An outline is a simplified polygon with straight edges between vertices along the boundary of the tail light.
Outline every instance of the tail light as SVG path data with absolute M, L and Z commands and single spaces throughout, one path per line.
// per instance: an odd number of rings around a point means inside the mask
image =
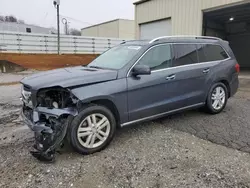
M 235 66 L 236 72 L 239 73 L 240 71 L 240 65 L 237 63 Z

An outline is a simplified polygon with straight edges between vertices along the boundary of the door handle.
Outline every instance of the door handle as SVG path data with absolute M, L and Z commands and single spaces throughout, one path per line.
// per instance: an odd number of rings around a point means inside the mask
M 171 75 L 170 75 L 166 77 L 166 80 L 174 80 L 176 76 L 175 74 Z
M 207 68 L 203 70 L 203 73 L 206 74 L 210 72 L 210 70 L 211 69 Z

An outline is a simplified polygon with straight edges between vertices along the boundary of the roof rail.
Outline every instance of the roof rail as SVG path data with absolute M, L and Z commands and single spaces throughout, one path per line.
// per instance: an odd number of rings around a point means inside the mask
M 152 43 L 161 39 L 174 38 L 186 38 L 201 39 L 208 39 L 217 40 L 221 40 L 220 38 L 207 36 L 201 36 L 185 35 L 174 35 L 172 36 L 162 36 L 154 39 L 149 42 L 150 43 Z

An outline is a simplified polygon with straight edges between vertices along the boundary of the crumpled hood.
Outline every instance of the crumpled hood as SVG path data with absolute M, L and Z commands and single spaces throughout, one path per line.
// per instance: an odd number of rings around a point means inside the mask
M 116 79 L 117 77 L 117 71 L 113 70 L 99 69 L 90 68 L 81 66 L 76 66 L 78 67 L 65 68 L 57 69 L 49 71 L 47 71 L 35 74 L 24 78 L 21 82 L 22 83 L 29 86 L 34 90 L 37 90 L 43 88 L 58 86 L 66 88 L 69 87 L 88 84 L 92 84 L 94 83 L 107 81 Z

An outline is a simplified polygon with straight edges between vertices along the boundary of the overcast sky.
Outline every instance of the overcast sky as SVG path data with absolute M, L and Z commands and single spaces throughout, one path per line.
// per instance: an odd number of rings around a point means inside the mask
M 134 19 L 134 8 L 133 3 L 137 0 L 61 0 L 60 12 L 61 18 L 66 17 L 70 23 L 70 28 L 74 27 L 78 29 L 94 24 L 119 18 Z M 56 10 L 52 4 L 53 0 L 0 0 L 0 15 L 13 15 L 29 24 L 33 24 L 42 26 L 47 27 L 56 27 Z

